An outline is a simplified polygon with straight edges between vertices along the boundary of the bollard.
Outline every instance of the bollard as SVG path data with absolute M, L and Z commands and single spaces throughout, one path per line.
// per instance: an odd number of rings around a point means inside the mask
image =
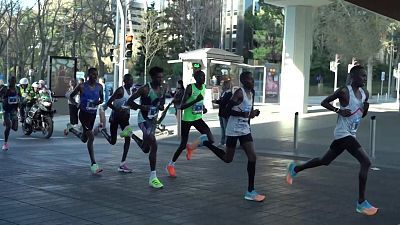
M 298 139 L 297 141 L 298 137 L 298 117 L 299 113 L 297 112 L 295 113 L 294 124 L 294 149 L 297 150 L 298 146 Z
M 380 98 L 380 94 L 378 92 L 377 97 L 377 102 L 379 102 Z
M 181 135 L 181 127 L 182 115 L 182 111 L 181 109 L 177 109 L 177 134 L 180 139 Z
M 385 96 L 385 100 L 388 101 L 388 93 L 386 93 Z
M 370 127 L 370 152 L 371 164 L 374 165 L 375 165 L 375 154 L 376 148 L 375 150 L 376 140 L 376 116 L 371 116 Z M 380 170 L 379 168 L 375 167 L 372 166 L 371 169 L 375 171 Z

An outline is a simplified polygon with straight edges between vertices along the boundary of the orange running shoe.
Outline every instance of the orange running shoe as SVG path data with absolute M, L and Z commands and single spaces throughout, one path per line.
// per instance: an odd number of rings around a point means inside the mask
M 194 149 L 191 148 L 190 144 L 187 144 L 186 147 L 186 156 L 187 160 L 190 160 L 192 156 Z
M 175 170 L 174 165 L 172 165 L 168 164 L 166 168 L 167 172 L 169 175 L 169 176 L 174 178 L 176 177 L 176 173 Z

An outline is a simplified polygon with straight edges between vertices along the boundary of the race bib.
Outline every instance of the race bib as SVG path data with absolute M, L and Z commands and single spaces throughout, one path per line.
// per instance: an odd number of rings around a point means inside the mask
M 202 102 L 199 102 L 195 103 L 192 107 L 192 113 L 195 114 L 202 114 L 203 112 L 203 104 Z
M 8 96 L 8 104 L 18 104 L 18 96 Z
M 88 110 L 97 110 L 97 106 L 94 101 L 95 100 L 88 100 L 86 108 Z
M 158 115 L 158 111 L 157 107 L 151 106 L 148 113 L 148 118 L 151 119 L 157 116 Z
M 246 129 L 247 131 L 248 125 L 249 127 L 248 120 L 242 119 L 238 119 L 236 123 L 234 125 L 234 132 L 238 132 L 240 133 L 245 131 Z

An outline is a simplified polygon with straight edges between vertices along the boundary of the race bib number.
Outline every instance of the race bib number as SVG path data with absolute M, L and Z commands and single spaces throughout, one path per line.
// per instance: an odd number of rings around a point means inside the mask
M 97 110 L 97 106 L 93 100 L 88 100 L 86 108 L 88 110 Z
M 203 112 L 203 104 L 202 102 L 199 102 L 195 103 L 192 107 L 192 113 L 195 114 L 202 114 Z
M 9 96 L 8 99 L 8 104 L 18 104 L 18 96 Z
M 148 118 L 151 119 L 157 116 L 158 114 L 158 108 L 153 106 L 151 107 L 150 108 L 148 114 Z
M 248 128 L 249 124 L 248 125 L 248 120 L 242 119 L 238 119 L 238 120 L 234 125 L 234 130 L 235 132 L 239 132 L 240 133 L 244 131 Z

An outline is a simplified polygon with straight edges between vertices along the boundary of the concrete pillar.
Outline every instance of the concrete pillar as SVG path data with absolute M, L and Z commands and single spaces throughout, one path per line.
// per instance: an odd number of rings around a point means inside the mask
M 281 76 L 280 98 L 281 112 L 291 114 L 296 112 L 303 113 L 307 113 L 307 103 L 309 90 L 310 68 L 311 55 L 312 51 L 313 27 L 313 22 L 312 17 L 314 9 L 312 6 L 285 6 L 285 25 L 284 34 L 282 71 Z

